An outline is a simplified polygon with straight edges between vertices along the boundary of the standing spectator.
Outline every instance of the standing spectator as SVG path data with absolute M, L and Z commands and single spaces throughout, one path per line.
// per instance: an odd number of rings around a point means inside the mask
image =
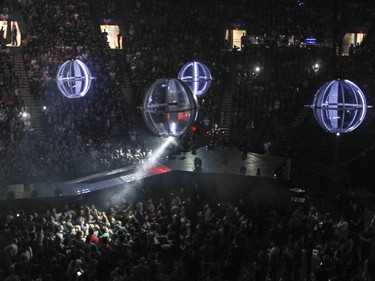
M 344 215 L 341 215 L 340 220 L 335 226 L 335 230 L 334 235 L 340 240 L 347 240 L 349 233 L 349 225 L 347 221 L 346 220 Z
M 294 243 L 293 260 L 293 279 L 296 280 L 300 280 L 300 275 L 302 264 L 302 244 L 300 240 L 298 240 Z
M 16 46 L 18 45 L 17 38 L 17 34 L 18 32 L 16 24 L 14 23 L 11 30 L 11 42 L 12 46 Z
M 120 30 L 119 33 L 117 35 L 117 47 L 118 49 L 122 49 L 121 42 L 122 44 L 122 34 Z
M 170 281 L 188 281 L 188 276 L 186 272 L 185 267 L 182 265 L 177 265 L 175 269 L 171 274 L 170 279 Z
M 17 238 L 13 238 L 11 243 L 5 247 L 4 248 L 2 252 L 3 260 L 5 264 L 5 265 L 10 266 L 14 261 L 18 253 L 18 240 Z
M 2 25 L 0 32 L 0 42 L 2 43 L 5 38 L 4 37 L 5 31 L 4 33 L 4 28 Z
M 149 267 L 147 266 L 146 265 L 146 259 L 143 257 L 141 257 L 139 261 L 138 265 L 134 266 L 131 271 L 134 277 L 134 280 L 137 281 L 146 281 L 150 280 L 151 276 Z
M 359 241 L 360 259 L 361 263 L 365 262 L 367 259 L 367 258 L 371 256 L 371 251 L 373 247 L 374 241 L 374 231 L 372 227 L 366 227 L 361 233 L 359 237 Z
M 282 254 L 282 258 L 283 266 L 282 275 L 280 280 L 292 280 L 293 266 L 293 245 L 291 244 L 286 248 Z
M 322 259 L 322 261 L 315 270 L 314 272 L 315 280 L 318 281 L 329 281 L 332 274 L 332 267 L 330 258 L 326 255 L 324 255 Z
M 305 255 L 305 259 L 306 269 L 305 271 L 306 281 L 309 281 L 311 276 L 311 269 L 312 265 L 311 263 L 313 250 L 315 245 L 315 237 L 312 233 L 308 233 L 307 237 L 304 239 Z
M 267 272 L 267 265 L 268 261 L 267 258 L 267 254 L 265 250 L 260 250 L 257 256 L 257 259 L 253 262 L 252 266 L 254 271 L 255 271 L 255 280 L 258 281 L 262 281 L 266 280 Z
M 371 281 L 375 280 L 375 258 L 373 257 L 371 257 L 367 259 L 365 263 L 364 274 L 365 278 L 366 278 L 365 280 Z
M 108 40 L 108 35 L 109 35 L 107 31 L 106 30 L 105 28 L 102 33 L 103 38 L 104 42 L 108 44 L 109 43 Z
M 280 261 L 280 254 L 281 254 L 279 246 L 274 243 L 275 242 L 271 242 L 271 248 L 269 252 L 268 265 L 268 279 L 274 281 L 278 280 L 277 277 L 277 273 L 281 262 Z

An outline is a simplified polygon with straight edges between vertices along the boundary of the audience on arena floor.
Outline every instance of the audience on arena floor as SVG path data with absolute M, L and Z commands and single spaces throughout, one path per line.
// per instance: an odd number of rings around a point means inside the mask
M 278 210 L 247 202 L 250 198 L 234 202 L 224 200 L 217 202 L 215 194 L 208 194 L 204 186 L 195 185 L 189 190 L 182 189 L 170 198 L 150 197 L 141 198 L 139 193 L 134 201 L 128 201 L 127 196 L 117 195 L 117 203 L 102 202 L 103 208 L 88 203 L 81 205 L 66 205 L 61 209 L 46 209 L 42 206 L 33 212 L 10 210 L 0 215 L 1 234 L 0 245 L 1 252 L 0 267 L 3 280 L 193 280 L 318 280 L 373 280 L 374 247 L 373 212 L 368 211 L 353 195 L 343 199 L 349 207 L 330 214 L 324 213 L 326 206 L 321 206 L 322 211 L 310 200 L 290 206 L 290 210 Z

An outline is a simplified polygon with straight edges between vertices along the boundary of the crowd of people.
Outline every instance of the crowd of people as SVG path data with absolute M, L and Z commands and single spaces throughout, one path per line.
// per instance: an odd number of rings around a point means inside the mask
M 130 200 L 127 196 L 117 192 L 115 201 L 108 200 L 96 206 L 89 202 L 78 204 L 67 204 L 63 207 L 47 208 L 42 205 L 32 212 L 14 208 L 3 212 L 0 216 L 0 275 L 2 280 L 55 280 L 172 281 L 179 280 L 232 281 L 311 280 L 321 281 L 336 280 L 375 280 L 374 254 L 375 238 L 373 225 L 375 213 L 367 211 L 353 194 L 341 198 L 338 206 L 345 203 L 348 208 L 338 208 L 332 213 L 325 213 L 327 206 L 318 209 L 311 198 L 302 203 L 289 203 L 289 208 L 280 210 L 262 206 L 251 198 L 244 198 L 235 203 L 224 199 L 218 201 L 216 194 L 208 193 L 204 186 L 195 185 L 176 190 L 172 196 L 163 197 L 157 196 L 148 197 L 142 190 Z M 159 186 L 161 195 L 165 187 Z
M 266 142 L 276 143 L 287 134 L 297 116 L 303 111 L 306 104 L 311 103 L 308 99 L 312 96 L 324 76 L 325 72 L 323 68 L 314 67 L 324 55 L 316 49 L 302 49 L 298 48 L 288 49 L 270 49 L 258 47 L 254 47 L 238 62 L 236 72 L 236 86 L 233 95 L 233 104 L 232 129 L 233 143 L 251 150 Z
M 130 110 L 122 94 L 120 82 L 123 74 L 121 61 L 124 54 L 110 52 L 99 31 L 95 29 L 91 20 L 87 2 L 66 1 L 60 4 L 53 5 L 48 1 L 42 1 L 37 4 L 20 0 L 18 8 L 22 10 L 27 26 L 23 31 L 22 50 L 32 94 L 41 109 L 39 117 L 48 138 L 39 140 L 31 131 L 24 132 L 24 123 L 31 120 L 22 116 L 30 113 L 23 107 L 22 96 L 14 85 L 17 75 L 12 75 L 11 69 L 13 61 L 9 58 L 2 63 L 4 87 L 1 104 L 8 107 L 6 112 L 7 122 L 2 126 L 6 132 L 2 135 L 1 161 L 8 162 L 1 166 L 0 177 L 5 180 L 42 178 L 48 175 L 56 179 L 77 176 L 123 165 L 128 165 L 141 161 L 150 151 L 139 138 L 137 143 L 129 137 L 134 125 L 131 121 Z M 88 65 L 95 79 L 89 94 L 85 99 L 70 100 L 61 95 L 56 86 L 55 76 L 59 66 L 64 62 L 74 58 L 80 59 Z M 4 48 L 4 57 L 11 50 Z
M 23 11 L 26 27 L 22 35 L 22 52 L 33 97 L 41 107 L 40 117 L 47 136 L 43 141 L 30 134 L 28 111 L 23 102 L 18 77 L 14 74 L 12 52 L 3 45 L 0 50 L 0 131 L 0 184 L 14 180 L 31 180 L 37 177 L 54 180 L 142 163 L 153 154 L 146 141 L 135 135 L 134 111 L 122 95 L 121 83 L 128 76 L 132 85 L 133 105 L 139 106 L 147 88 L 158 78 L 176 77 L 181 67 L 188 61 L 200 60 L 212 70 L 214 80 L 209 94 L 200 99 L 199 121 L 206 127 L 217 129 L 224 91 L 233 91 L 233 114 L 231 118 L 231 143 L 243 150 L 251 150 L 259 143 L 266 143 L 264 151 L 268 152 L 289 132 L 293 122 L 332 69 L 328 69 L 317 60 L 328 61 L 331 54 L 316 48 L 278 48 L 273 45 L 252 47 L 243 52 L 231 53 L 225 44 L 222 23 L 236 18 L 225 1 L 185 1 L 177 4 L 168 0 L 149 3 L 143 0 L 90 2 L 66 0 L 56 3 L 46 0 L 34 1 L 20 0 L 15 7 Z M 247 197 L 238 202 L 218 201 L 197 184 L 166 198 L 140 196 L 133 203 L 124 195 L 118 203 L 96 206 L 89 203 L 50 209 L 41 208 L 32 212 L 20 210 L 2 212 L 0 216 L 0 280 L 110 280 L 117 281 L 250 280 L 263 281 L 294 280 L 359 280 L 370 281 L 375 279 L 375 234 L 373 226 L 375 214 L 366 210 L 355 197 L 341 198 L 335 213 L 320 210 L 310 199 L 290 210 L 262 209 Z M 244 9 L 257 8 L 254 17 L 262 34 L 269 34 L 276 39 L 280 35 L 294 34 L 299 38 L 312 35 L 324 36 L 331 13 L 320 14 L 326 7 L 301 1 L 242 1 Z M 88 65 L 95 79 L 88 95 L 83 99 L 70 100 L 61 95 L 56 88 L 55 74 L 62 62 L 76 57 Z M 110 50 L 91 13 L 107 18 L 114 14 L 122 19 L 127 29 L 123 31 L 123 49 Z M 374 71 L 363 74 L 363 67 L 371 47 L 358 49 L 345 66 L 369 93 L 375 86 L 369 79 Z M 279 9 L 269 9 L 275 3 Z
M 28 23 L 28 27 L 23 47 L 24 57 L 29 79 L 34 96 L 46 108 L 43 114 L 43 120 L 46 125 L 48 135 L 57 136 L 61 133 L 65 134 L 71 131 L 78 131 L 84 138 L 102 136 L 125 132 L 129 129 L 127 117 L 129 110 L 123 100 L 120 85 L 122 74 L 122 63 L 115 63 L 122 60 L 118 53 L 111 52 L 106 46 L 107 42 L 103 39 L 100 33 L 95 27 L 91 19 L 87 2 L 74 3 L 73 1 L 65 1 L 64 5 L 52 5 L 47 1 L 43 1 L 35 5 L 27 2 L 23 3 L 22 8 Z M 73 58 L 78 59 L 86 63 L 96 81 L 92 86 L 91 94 L 84 99 L 74 101 L 67 99 L 59 93 L 56 87 L 55 75 L 62 63 Z M 49 17 L 40 17 L 47 9 Z
M 6 144 L 0 151 L 1 158 L 0 162 L 1 164 L 0 171 L 1 185 L 4 189 L 9 184 L 17 182 L 31 182 L 62 181 L 104 171 L 140 164 L 151 158 L 153 152 L 141 139 L 137 142 L 125 140 L 98 140 L 95 142 L 90 139 L 86 142 L 79 140 L 74 136 L 66 136 L 66 139 L 62 141 L 35 141 L 15 143 L 11 142 Z M 21 149 L 22 153 L 18 153 Z

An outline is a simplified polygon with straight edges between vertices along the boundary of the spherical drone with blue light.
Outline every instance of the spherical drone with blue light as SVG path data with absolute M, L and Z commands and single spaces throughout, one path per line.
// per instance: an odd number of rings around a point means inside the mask
M 211 73 L 207 66 L 200 62 L 196 61 L 191 62 L 187 63 L 183 66 L 178 74 L 178 78 L 187 84 L 191 90 L 196 96 L 200 96 L 206 93 L 209 89 L 211 85 L 212 77 Z
M 315 118 L 323 129 L 331 133 L 339 134 L 344 133 L 349 133 L 358 127 L 363 121 L 365 117 L 367 109 L 367 103 L 364 94 L 358 86 L 349 80 L 338 80 L 333 80 L 326 83 L 318 90 L 314 98 L 313 102 L 310 106 L 313 110 Z
M 181 136 L 188 130 L 189 130 L 195 120 L 196 120 L 198 108 L 196 98 L 187 85 L 180 80 L 176 79 L 169 79 L 163 78 L 155 81 L 148 89 L 145 94 L 142 105 L 142 109 L 143 117 L 148 128 L 154 133 L 160 136 L 166 137 L 170 136 L 177 137 Z
M 57 73 L 57 82 L 58 88 L 63 95 L 69 98 L 80 98 L 86 95 L 91 85 L 91 81 L 93 78 L 88 68 L 82 61 L 78 60 L 70 60 L 62 64 Z

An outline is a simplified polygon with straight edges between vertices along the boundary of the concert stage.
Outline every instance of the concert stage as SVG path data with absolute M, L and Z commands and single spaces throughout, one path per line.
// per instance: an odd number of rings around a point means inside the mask
M 13 192 L 13 199 L 38 198 L 76 196 L 123 185 L 136 183 L 151 177 L 177 171 L 184 172 L 192 172 L 194 178 L 199 173 L 200 177 L 205 175 L 214 174 L 216 178 L 220 175 L 226 176 L 235 175 L 249 179 L 251 178 L 264 179 L 269 179 L 276 182 L 289 180 L 290 160 L 278 157 L 252 153 L 245 155 L 241 152 L 234 149 L 219 148 L 212 150 L 202 147 L 197 150 L 196 153 L 189 152 L 184 154 L 174 155 L 163 154 L 153 162 L 147 162 L 142 164 L 104 172 L 64 182 L 44 183 L 32 183 L 27 189 L 21 184 L 8 186 L 7 190 L 2 194 L 1 199 L 9 199 L 9 192 Z M 201 162 L 201 169 L 197 170 L 194 163 L 198 157 Z M 256 175 L 258 168 L 261 174 Z M 276 174 L 276 169 L 280 171 Z
M 202 164 L 201 168 L 201 172 L 206 173 L 213 173 L 237 175 L 242 174 L 248 176 L 256 176 L 258 168 L 260 172 L 260 177 L 271 178 L 277 177 L 279 179 L 289 180 L 290 176 L 290 169 L 291 163 L 290 159 L 262 154 L 250 153 L 245 154 L 237 149 L 221 148 L 209 149 L 202 147 L 197 150 L 195 154 L 191 152 L 181 155 L 174 155 L 163 158 L 161 162 L 172 169 L 182 171 L 195 171 L 194 159 L 199 158 Z M 277 175 L 274 174 L 278 167 L 282 169 Z M 245 168 L 244 173 L 241 173 L 241 167 Z

